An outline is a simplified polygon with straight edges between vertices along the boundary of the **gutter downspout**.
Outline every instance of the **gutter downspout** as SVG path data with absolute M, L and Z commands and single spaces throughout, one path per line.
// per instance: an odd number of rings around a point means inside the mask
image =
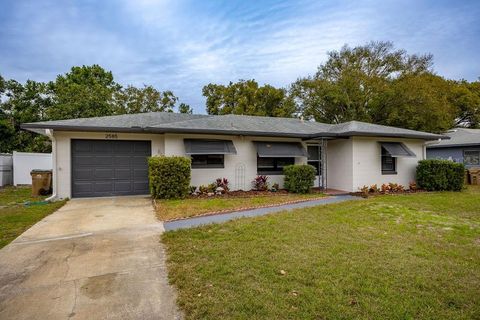
M 52 142 L 52 191 L 52 195 L 49 197 L 44 200 L 46 201 L 51 201 L 56 199 L 57 195 L 57 160 L 57 149 L 56 140 L 53 134 L 53 130 L 51 129 L 46 129 L 45 131 L 47 136 L 49 137 Z

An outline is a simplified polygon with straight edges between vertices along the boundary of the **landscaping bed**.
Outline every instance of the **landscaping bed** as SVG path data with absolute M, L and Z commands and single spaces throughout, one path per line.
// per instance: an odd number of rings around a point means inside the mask
M 167 249 L 169 277 L 178 290 L 178 303 L 185 312 L 187 319 L 436 319 L 469 319 L 480 318 L 480 204 L 480 186 L 471 186 L 462 192 L 435 192 L 389 196 L 377 196 L 361 201 L 354 201 L 302 209 L 281 213 L 165 233 L 161 238 Z
M 0 249 L 12 241 L 26 230 L 37 222 L 55 211 L 63 205 L 66 201 L 53 202 L 49 203 L 44 201 L 47 196 L 31 197 L 31 187 L 5 187 L 0 190 Z
M 208 196 L 207 194 L 191 195 L 184 199 L 174 200 L 173 199 L 165 200 L 155 199 L 154 202 L 157 216 L 160 220 L 167 221 L 178 220 L 198 216 L 202 216 L 265 207 L 279 205 L 324 198 L 324 194 L 316 190 L 308 194 L 296 194 L 290 193 L 284 190 L 279 190 L 275 192 L 250 190 L 252 191 L 233 191 L 219 195 L 214 195 Z

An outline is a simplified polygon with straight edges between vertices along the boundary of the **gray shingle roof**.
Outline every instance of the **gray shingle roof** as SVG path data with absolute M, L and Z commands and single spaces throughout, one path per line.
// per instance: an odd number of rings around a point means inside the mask
M 305 139 L 319 137 L 375 136 L 413 138 L 429 140 L 444 138 L 444 136 L 423 132 L 353 121 L 335 125 L 301 120 L 294 118 L 282 118 L 238 115 L 199 115 L 156 112 L 146 113 L 77 119 L 52 121 L 22 124 L 22 128 L 29 130 L 48 129 L 63 131 L 116 131 L 120 132 L 189 133 L 200 133 L 223 134 L 268 136 L 297 137 Z
M 439 148 L 459 146 L 463 146 L 480 145 L 480 129 L 457 128 L 444 133 L 451 138 L 448 140 L 443 140 L 438 143 L 434 144 L 428 146 L 428 148 Z

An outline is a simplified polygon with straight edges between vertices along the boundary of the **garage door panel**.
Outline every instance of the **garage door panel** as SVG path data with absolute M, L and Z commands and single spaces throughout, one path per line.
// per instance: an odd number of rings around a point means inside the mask
M 109 180 L 111 181 L 95 181 L 94 186 L 94 192 L 113 192 L 114 190 L 114 184 L 113 180 Z
M 115 183 L 115 191 L 120 192 L 131 192 L 132 190 L 132 186 L 133 182 L 129 180 L 116 180 Z
M 149 190 L 148 181 L 148 172 L 147 157 L 151 156 L 151 141 L 128 141 L 106 140 L 72 140 L 72 197 L 87 197 L 121 195 L 140 194 L 147 194 Z
M 146 143 L 148 144 L 135 144 L 134 147 L 134 152 L 137 153 L 150 153 L 151 151 L 151 143 Z
M 114 169 L 112 168 L 95 168 L 94 171 L 94 179 L 97 180 L 104 180 L 113 179 L 114 177 Z
M 145 194 L 149 193 L 149 186 L 147 181 L 147 183 L 143 182 L 134 182 L 134 189 L 137 193 L 141 194 Z
M 114 171 L 114 177 L 115 179 L 130 180 L 132 179 L 132 170 L 129 168 L 116 168 Z
M 127 155 L 115 155 L 114 160 L 114 165 L 117 166 L 131 166 L 133 162 L 132 159 L 132 157 Z
M 132 159 L 134 165 L 147 166 L 148 166 L 148 159 L 146 157 L 138 156 L 133 156 Z
M 90 166 L 95 164 L 95 158 L 90 155 L 74 155 L 72 161 L 74 163 L 77 165 L 82 166 Z
M 148 179 L 148 170 L 146 169 L 135 169 L 134 171 L 134 175 L 133 175 L 135 180 L 143 180 Z
M 94 168 L 74 168 L 73 174 L 76 178 L 77 181 L 83 181 L 81 180 L 91 181 L 95 179 L 95 177 Z
M 94 191 L 92 182 L 75 182 L 73 186 L 77 193 L 91 193 Z
M 114 152 L 117 154 L 129 154 L 134 153 L 135 149 L 135 144 L 130 141 L 117 141 L 117 142 L 114 146 Z
M 93 165 L 98 166 L 113 166 L 114 161 L 112 156 L 104 155 L 96 155 L 93 159 Z
M 93 148 L 93 152 L 95 153 L 104 154 L 109 153 L 113 153 L 114 147 L 114 143 L 113 145 L 112 141 L 104 140 L 106 141 L 100 140 L 91 140 L 92 142 Z
M 74 152 L 92 152 L 92 144 L 87 140 L 78 140 L 73 146 L 72 148 Z

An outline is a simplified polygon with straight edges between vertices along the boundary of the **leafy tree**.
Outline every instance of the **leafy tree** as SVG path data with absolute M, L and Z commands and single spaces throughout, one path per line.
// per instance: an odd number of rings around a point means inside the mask
M 153 112 L 173 112 L 173 109 L 178 99 L 171 91 L 160 92 L 152 86 L 144 85 L 141 89 L 130 85 L 115 92 L 115 105 L 114 109 L 116 114 L 134 113 Z
M 345 46 L 339 51 L 328 52 L 328 59 L 324 64 L 320 65 L 315 76 L 298 79 L 291 87 L 291 93 L 295 98 L 298 107 L 304 117 L 314 119 L 321 122 L 338 123 L 353 120 L 372 122 L 379 122 L 377 114 L 383 106 L 381 99 L 383 93 L 396 78 L 427 73 L 432 65 L 432 55 L 409 55 L 403 50 L 396 50 L 391 42 L 371 42 L 365 45 L 354 47 Z
M 455 126 L 461 126 L 473 128 L 480 128 L 480 81 L 472 82 L 470 83 L 464 80 L 460 81 L 451 81 L 450 84 L 451 89 L 450 92 L 450 102 L 455 106 L 456 110 Z
M 72 67 L 70 72 L 64 75 L 59 75 L 54 82 L 49 83 L 54 104 L 48 111 L 48 119 L 53 120 L 90 117 L 110 115 L 114 113 L 113 99 L 114 93 L 120 90 L 120 85 L 115 82 L 112 73 L 105 70 L 97 65 L 90 66 Z
M 204 86 L 202 91 L 206 99 L 207 113 L 216 115 L 223 114 L 236 114 L 266 116 L 281 117 L 294 117 L 296 110 L 293 98 L 289 97 L 285 89 L 277 88 L 269 85 L 259 86 L 255 80 L 241 80 L 235 83 L 230 82 L 227 86 L 223 85 L 211 84 Z
M 45 152 L 50 150 L 50 144 L 47 138 L 35 134 L 31 132 L 20 130 L 20 124 L 28 122 L 32 122 L 45 120 L 46 111 L 51 107 L 52 103 L 51 97 L 47 94 L 47 86 L 43 83 L 28 80 L 24 85 L 14 80 L 6 80 L 1 79 L 2 85 L 0 91 L 0 134 L 2 142 L 0 144 L 1 152 L 10 152 L 14 150 L 41 152 Z
M 193 112 L 192 107 L 191 109 L 190 105 L 184 103 L 180 103 L 179 107 L 178 108 L 179 113 L 192 114 Z
M 417 75 L 413 74 L 403 76 L 392 82 L 390 86 L 386 88 L 380 99 L 381 107 L 377 110 L 374 118 L 377 123 L 423 131 L 441 133 L 451 128 L 455 125 L 456 108 L 450 101 L 450 83 L 442 77 L 427 73 Z

